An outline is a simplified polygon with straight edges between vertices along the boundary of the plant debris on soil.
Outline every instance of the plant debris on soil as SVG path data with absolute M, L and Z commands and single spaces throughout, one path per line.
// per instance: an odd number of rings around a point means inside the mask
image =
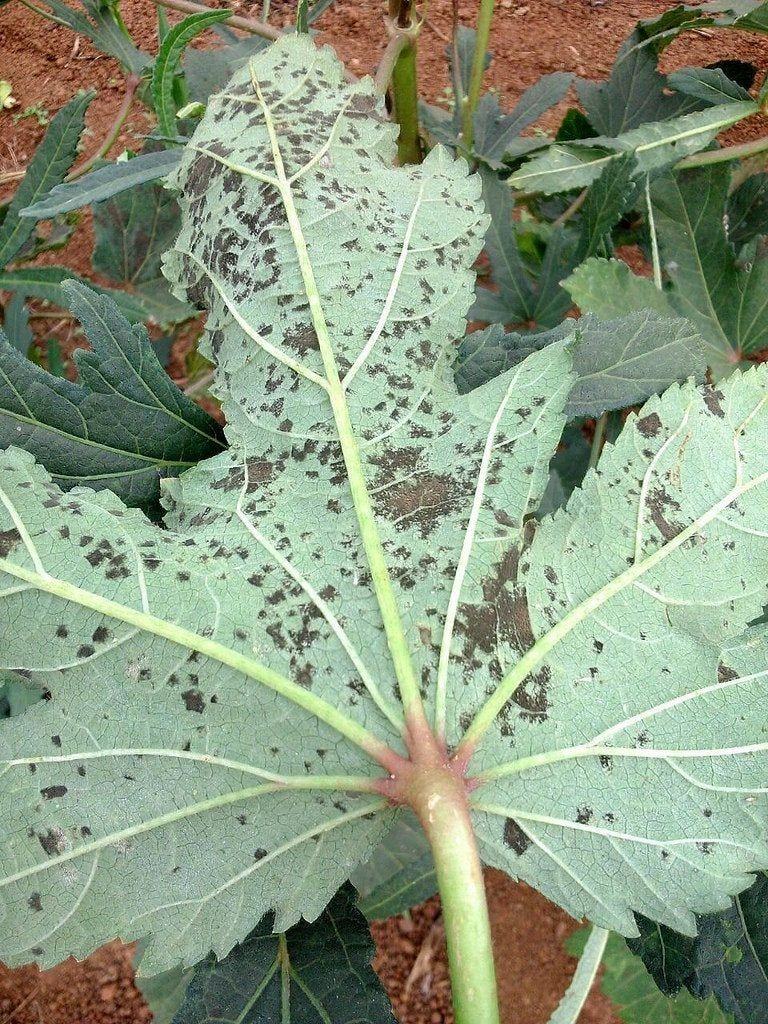
M 0 113 L 0 199 L 9 196 L 45 131 L 35 116 L 13 117 L 33 107 L 50 117 L 81 88 L 96 88 L 97 97 L 89 109 L 83 160 L 101 146 L 123 98 L 123 78 L 117 63 L 94 50 L 86 40 L 48 22 L 13 0 L 0 10 L 0 79 L 9 80 L 18 105 Z M 606 78 L 618 48 L 637 20 L 660 14 L 671 5 L 665 0 L 499 0 L 491 38 L 493 62 L 485 80 L 507 108 L 543 74 L 566 70 L 588 78 Z M 486 876 L 504 1023 L 545 1024 L 568 985 L 576 961 L 563 950 L 564 939 L 578 924 L 536 892 L 492 870 Z M 43 974 L 33 967 L 12 970 L 0 966 L 0 1024 L 143 1024 L 152 1018 L 133 981 L 132 948 L 115 941 L 81 963 L 69 961 Z M 373 925 L 378 950 L 375 966 L 387 988 L 400 1024 L 451 1024 L 450 993 L 438 897 L 406 916 Z M 386 42 L 382 22 L 385 0 L 338 0 L 320 20 L 320 41 L 332 44 L 357 75 L 374 72 Z M 683 35 L 663 54 L 663 71 L 689 65 L 706 65 L 725 58 L 749 61 L 764 69 L 768 64 L 768 43 L 763 36 L 704 30 Z M 449 84 L 444 52 L 452 27 L 452 0 L 431 0 L 420 44 L 419 67 L 421 93 L 434 102 L 445 96 Z M 88 215 L 83 215 L 72 239 L 62 251 L 42 255 L 40 263 L 60 262 L 89 277 L 93 238 Z M 156 39 L 156 10 L 151 0 L 122 0 L 122 13 L 139 46 L 153 52 Z M 116 142 L 111 155 L 139 146 L 151 121 L 138 103 Z M 618 1020 L 610 1003 L 595 987 L 579 1019 L 581 1024 L 614 1024 Z M 726 134 L 727 142 L 742 142 L 767 132 L 764 119 L 755 118 Z M 285 0 L 273 0 L 271 21 L 277 25 L 292 23 L 296 5 Z M 258 19 L 262 4 L 248 0 L 209 3 Z M 477 3 L 459 1 L 461 23 L 473 25 Z M 568 105 L 564 102 L 540 122 L 552 131 Z M 175 352 L 170 372 L 183 376 L 183 360 Z M 215 37 L 209 32 L 196 45 L 215 45 Z M 171 23 L 181 17 L 168 11 Z

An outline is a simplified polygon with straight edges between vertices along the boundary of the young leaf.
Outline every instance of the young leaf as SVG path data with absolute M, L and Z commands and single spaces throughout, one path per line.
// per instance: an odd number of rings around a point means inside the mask
M 757 104 L 750 100 L 722 104 L 666 121 L 644 124 L 612 138 L 604 136 L 586 140 L 582 143 L 556 144 L 542 154 L 532 158 L 509 178 L 512 187 L 527 191 L 538 191 L 547 194 L 584 187 L 592 183 L 609 163 L 624 153 L 634 154 L 638 174 L 661 168 L 709 145 L 721 131 L 735 123 L 758 112 Z
M 706 368 L 701 340 L 688 321 L 680 318 L 670 319 L 660 317 L 649 309 L 603 322 L 589 316 L 573 321 L 568 321 L 551 331 L 532 335 L 506 334 L 499 325 L 468 335 L 460 347 L 456 367 L 456 380 L 460 393 L 466 393 L 523 361 L 529 355 L 564 337 L 573 337 L 573 368 L 577 378 L 565 408 L 568 418 L 581 416 L 598 417 L 604 412 L 637 404 L 674 383 L 692 377 L 702 379 Z
M 380 920 L 402 914 L 435 894 L 438 886 L 432 855 L 425 833 L 412 814 L 406 812 L 400 814 L 395 824 L 367 862 L 353 872 L 351 879 L 360 896 L 359 907 L 368 920 Z
M 625 1024 L 733 1024 L 732 1017 L 723 1014 L 713 997 L 703 1003 L 683 991 L 674 998 L 668 998 L 656 987 L 651 977 L 640 961 L 629 952 L 626 942 L 619 935 L 610 935 L 603 957 L 602 989 L 616 1007 L 619 1018 Z M 568 950 L 574 954 L 580 951 L 582 933 L 576 933 L 568 942 Z
M 525 624 L 521 659 L 516 662 L 512 640 L 497 652 L 503 678 L 464 736 L 465 750 L 484 738 L 477 753 L 479 778 L 489 780 L 474 796 L 485 861 L 535 885 L 575 916 L 633 935 L 637 928 L 629 907 L 690 935 L 695 929 L 693 913 L 720 910 L 768 855 L 760 819 L 766 753 L 760 709 L 768 684 L 760 659 L 762 631 L 723 647 L 763 610 L 768 549 L 762 528 L 768 480 L 767 369 L 732 376 L 721 389 L 672 388 L 631 417 L 614 446 L 605 449 L 597 467 L 562 511 L 541 525 L 519 566 L 516 590 Z M 745 798 L 757 806 L 744 815 Z
M 198 35 L 213 25 L 228 18 L 230 14 L 229 10 L 219 11 L 214 10 L 188 16 L 172 28 L 163 41 L 153 66 L 152 77 L 152 101 L 162 135 L 173 139 L 178 133 L 178 125 L 176 119 L 176 107 L 173 97 L 173 83 L 183 54 L 189 43 Z
M 143 327 L 131 327 L 109 300 L 78 284 L 64 285 L 68 305 L 80 320 L 94 351 L 77 351 L 74 358 L 80 374 L 79 384 L 55 377 L 26 359 L 0 336 L 0 446 L 21 445 L 38 458 L 63 490 L 85 485 L 98 489 L 107 487 L 129 504 L 157 513 L 161 479 L 179 472 L 224 448 L 221 430 L 201 409 L 183 395 L 161 369 Z
M 101 167 L 74 181 L 56 186 L 43 198 L 21 210 L 21 217 L 37 219 L 47 219 L 95 203 L 103 201 L 148 182 L 154 182 L 167 176 L 177 167 L 181 159 L 182 150 L 178 148 L 145 153 L 126 161 L 121 161 Z
M 714 994 L 724 1012 L 733 1014 L 736 1024 L 759 1024 L 763 1020 L 768 992 L 768 942 L 766 938 L 766 896 L 768 892 L 768 875 L 762 871 L 750 888 L 735 898 L 731 907 L 719 914 L 698 918 L 698 934 L 693 939 L 643 919 L 639 919 L 640 939 L 628 941 L 629 948 L 639 956 L 661 990 L 668 995 L 675 995 L 684 986 L 700 1000 Z
M 83 131 L 85 113 L 95 94 L 91 92 L 84 92 L 79 94 L 60 110 L 52 120 L 43 140 L 34 153 L 23 179 L 16 192 L 0 225 L 0 270 L 11 263 L 30 237 L 34 229 L 34 222 L 22 219 L 22 212 L 63 181 L 75 158 L 80 137 Z
M 335 897 L 318 920 L 311 924 L 302 922 L 284 934 L 272 934 L 271 920 L 264 921 L 220 963 L 212 957 L 197 967 L 182 1004 L 173 1020 L 175 1024 L 206 1024 L 210 1021 L 236 1021 L 240 1024 L 328 1024 L 395 1024 L 387 997 L 371 966 L 374 948 L 365 919 L 354 904 L 354 892 L 346 885 Z

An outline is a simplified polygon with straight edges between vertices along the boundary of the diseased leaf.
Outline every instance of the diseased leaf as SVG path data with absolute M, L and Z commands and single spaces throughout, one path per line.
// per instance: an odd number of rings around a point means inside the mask
M 403 812 L 398 817 L 395 824 L 376 849 L 370 859 L 353 872 L 351 879 L 360 895 L 359 908 L 369 920 L 380 920 L 402 914 L 435 894 L 438 888 L 437 879 L 431 852 L 426 836 L 418 822 L 410 812 Z
M 63 181 L 75 158 L 79 141 L 83 130 L 85 113 L 94 96 L 94 92 L 84 92 L 79 94 L 61 109 L 52 120 L 43 140 L 34 153 L 23 179 L 15 193 L 0 226 L 0 270 L 13 261 L 35 230 L 33 222 L 21 218 L 21 212 Z
M 714 994 L 724 1012 L 733 1014 L 736 1024 L 760 1024 L 764 1020 L 768 983 L 768 934 L 765 909 L 768 889 L 768 875 L 761 871 L 752 887 L 735 897 L 731 907 L 719 914 L 703 916 L 697 920 L 698 934 L 691 938 L 643 919 L 638 920 L 641 938 L 628 942 L 630 949 L 640 957 L 661 990 L 668 995 L 675 995 L 684 986 L 700 1000 Z
M 355 907 L 353 890 L 348 885 L 338 893 L 318 920 L 312 924 L 300 923 L 285 934 L 273 934 L 268 918 L 220 963 L 211 958 L 197 967 L 181 1007 L 173 1019 L 175 1024 L 206 1024 L 213 1021 L 253 1024 L 338 1024 L 395 1024 L 387 997 L 371 966 L 374 948 L 365 919 Z
M 723 129 L 757 112 L 757 105 L 750 100 L 721 104 L 666 121 L 644 124 L 611 138 L 603 136 L 580 143 L 556 144 L 528 161 L 510 177 L 509 182 L 513 187 L 526 191 L 538 191 L 548 194 L 587 186 L 594 181 L 608 164 L 622 153 L 634 154 L 638 174 L 659 169 L 709 145 Z
M 55 377 L 26 359 L 2 338 L 0 342 L 0 446 L 21 445 L 48 469 L 56 483 L 66 491 L 76 486 L 108 487 L 130 505 L 157 513 L 161 478 L 178 473 L 224 448 L 221 431 L 212 419 L 178 390 L 161 368 L 143 327 L 130 327 L 111 301 L 78 284 L 64 285 L 66 303 L 81 322 L 94 351 L 76 351 L 75 360 L 80 376 L 79 384 Z
M 652 280 L 632 273 L 628 265 L 622 261 L 592 258 L 579 265 L 563 284 L 583 313 L 592 313 L 602 320 L 609 320 L 620 316 L 626 312 L 653 310 L 665 318 L 676 317 L 676 310 L 668 291 L 656 288 Z
M 523 361 L 527 356 L 564 337 L 572 336 L 573 368 L 577 378 L 565 409 L 568 418 L 581 416 L 598 417 L 604 412 L 636 404 L 676 382 L 692 377 L 702 379 L 706 368 L 700 338 L 687 320 L 665 319 L 648 309 L 603 322 L 588 316 L 575 321 L 569 320 L 551 331 L 532 335 L 506 334 L 499 325 L 467 335 L 460 348 L 456 366 L 456 381 L 460 392 L 465 393 Z
M 614 446 L 605 448 L 598 465 L 562 511 L 541 524 L 519 566 L 515 590 L 525 624 L 521 656 L 514 653 L 514 633 L 495 649 L 503 679 L 464 737 L 468 744 L 489 724 L 473 763 L 484 784 L 473 795 L 484 860 L 534 885 L 574 915 L 634 936 L 638 931 L 630 908 L 690 935 L 695 931 L 694 912 L 723 910 L 730 896 L 744 889 L 766 858 L 764 780 L 767 749 L 763 730 L 766 687 L 764 626 L 742 633 L 765 605 L 768 546 L 763 528 L 768 474 L 767 369 L 735 374 L 719 388 L 673 387 L 630 418 Z
M 656 987 L 653 980 L 640 961 L 629 952 L 626 942 L 619 935 L 610 935 L 604 955 L 601 988 L 613 1003 L 620 1019 L 626 1024 L 732 1024 L 732 1017 L 724 1015 L 713 997 L 703 1003 L 684 992 L 673 998 L 668 998 Z M 567 943 L 568 952 L 576 953 L 581 945 L 582 933 L 576 933 Z
M 144 153 L 127 161 L 121 161 L 101 167 L 74 181 L 56 186 L 43 198 L 27 206 L 21 212 L 22 218 L 47 219 L 91 204 L 100 202 L 148 182 L 153 182 L 165 177 L 173 171 L 181 160 L 181 148 Z

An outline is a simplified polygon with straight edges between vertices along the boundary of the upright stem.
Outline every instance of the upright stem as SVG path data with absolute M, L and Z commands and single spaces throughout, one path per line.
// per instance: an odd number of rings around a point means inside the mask
M 470 818 L 464 782 L 449 770 L 424 772 L 423 781 L 413 781 L 408 800 L 419 817 L 431 845 L 441 899 L 446 934 L 455 1024 L 499 1024 L 500 1020 L 490 926 L 482 870 L 475 837 Z
M 402 37 L 403 41 L 392 70 L 390 86 L 393 119 L 401 126 L 398 141 L 398 157 L 400 164 L 420 163 L 423 157 L 419 128 L 417 73 L 417 40 L 421 22 L 413 11 L 412 0 L 390 0 L 390 16 L 385 20 L 390 38 Z
M 486 61 L 492 19 L 494 8 L 494 0 L 481 0 L 476 31 L 476 41 L 468 93 L 463 105 L 462 118 L 462 137 L 465 149 L 470 150 L 473 142 L 473 116 L 479 100 Z

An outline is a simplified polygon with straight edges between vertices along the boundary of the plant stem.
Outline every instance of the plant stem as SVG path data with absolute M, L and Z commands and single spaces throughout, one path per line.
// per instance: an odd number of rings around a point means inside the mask
M 411 0 L 397 0 L 390 4 L 390 16 L 384 20 L 390 37 L 389 51 L 393 39 L 401 39 L 402 43 L 395 52 L 396 58 L 391 72 L 390 91 L 393 119 L 401 126 L 398 141 L 398 157 L 400 164 L 412 164 L 421 162 L 423 155 L 419 130 L 417 72 L 416 54 L 418 34 L 422 23 L 413 14 Z
M 704 166 L 731 160 L 740 159 L 760 154 L 768 149 L 768 137 L 763 137 L 747 143 L 737 144 L 716 150 L 709 150 L 701 153 L 693 154 L 679 161 L 675 166 L 675 170 L 681 170 L 693 167 Z
M 377 69 L 375 80 L 375 85 L 378 92 L 384 94 L 389 87 L 395 65 L 406 42 L 405 37 L 399 33 L 391 37 Z
M 470 78 L 469 91 L 464 103 L 462 114 L 462 138 L 464 146 L 467 150 L 471 149 L 473 141 L 473 116 L 479 100 L 485 66 L 494 6 L 494 0 L 481 0 L 476 32 L 476 42 Z
M 608 413 L 604 412 L 596 421 L 594 434 L 590 454 L 588 465 L 588 469 L 594 468 L 597 464 L 601 451 L 607 425 Z
M 500 1024 L 492 942 L 483 875 L 463 781 L 450 771 L 433 769 L 425 771 L 421 780 L 413 782 L 408 799 L 418 816 L 430 842 L 438 881 L 445 927 L 455 1020 L 455 1024 Z
M 101 146 L 91 157 L 67 176 L 66 181 L 73 181 L 85 174 L 101 159 L 106 156 L 116 141 L 123 126 L 130 112 L 140 81 L 139 76 L 131 74 L 126 77 L 124 98 L 113 123 Z
M 222 23 L 249 33 L 259 35 L 268 39 L 275 40 L 283 34 L 281 30 L 264 22 L 236 15 L 231 16 Z M 213 9 L 206 5 L 193 2 L 189 0 L 155 0 L 156 4 L 165 8 L 189 14 L 207 12 Z

